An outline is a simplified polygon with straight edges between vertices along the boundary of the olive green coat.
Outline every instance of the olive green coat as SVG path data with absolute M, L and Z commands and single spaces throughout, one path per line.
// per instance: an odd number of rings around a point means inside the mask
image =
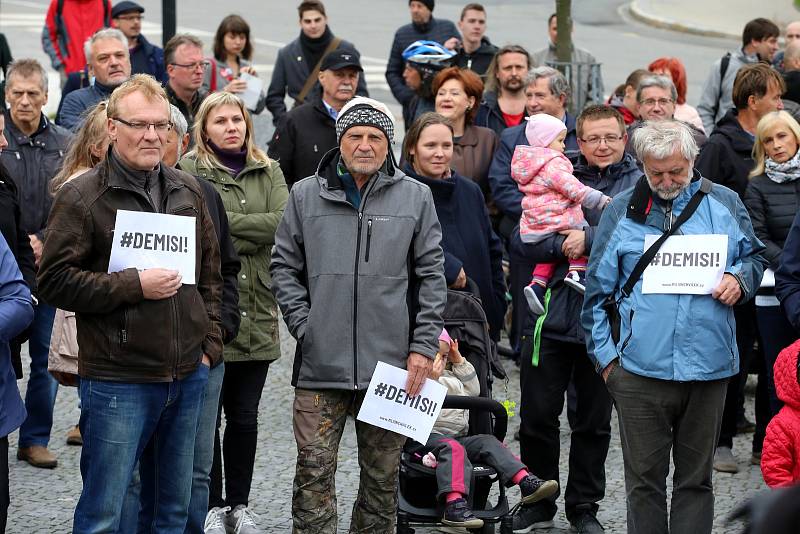
M 233 243 L 241 261 L 241 269 L 238 276 L 241 323 L 238 336 L 223 348 L 225 362 L 276 360 L 280 355 L 280 343 L 278 331 L 278 310 L 271 288 L 271 278 L 269 270 L 270 257 L 277 226 L 282 217 L 288 196 L 288 191 L 283 174 L 276 161 L 262 162 L 250 161 L 236 178 L 221 168 L 206 169 L 189 155 L 180 160 L 180 169 L 210 182 L 221 196 L 229 222 Z

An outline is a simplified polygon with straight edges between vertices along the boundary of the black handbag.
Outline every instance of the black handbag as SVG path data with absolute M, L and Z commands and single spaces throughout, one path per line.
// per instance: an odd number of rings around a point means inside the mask
M 692 197 L 684 209 L 673 224 L 641 256 L 620 292 L 620 298 L 615 298 L 613 294 L 608 296 L 601 306 L 607 314 L 613 341 L 615 345 L 619 342 L 620 336 L 621 319 L 619 311 L 619 305 L 622 300 L 630 295 L 634 287 L 667 238 L 674 234 L 684 222 L 689 219 L 696 210 L 703 198 L 711 189 L 710 183 L 702 183 L 700 188 Z M 708 179 L 702 178 L 704 182 Z

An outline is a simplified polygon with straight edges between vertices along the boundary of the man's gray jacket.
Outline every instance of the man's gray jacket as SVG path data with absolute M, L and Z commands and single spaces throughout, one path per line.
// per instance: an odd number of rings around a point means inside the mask
M 338 148 L 323 157 L 316 174 L 296 183 L 291 190 L 283 218 L 277 230 L 271 266 L 272 288 L 291 334 L 298 340 L 292 378 L 293 386 L 308 389 L 367 389 L 378 360 L 404 369 L 409 352 L 416 352 L 432 359 L 438 350 L 438 338 L 443 327 L 442 315 L 446 301 L 446 286 L 440 228 L 430 188 L 404 175 L 389 163 L 364 186 L 359 210 L 348 202 L 343 181 L 337 170 L 340 161 Z
M 710 135 L 717 123 L 733 105 L 732 98 L 732 89 L 736 75 L 740 68 L 748 64 L 758 63 L 759 59 L 757 55 L 749 56 L 744 53 L 742 49 L 730 52 L 729 62 L 723 78 L 721 78 L 721 66 L 723 58 L 716 60 L 712 66 L 709 74 L 704 84 L 701 97 L 697 109 L 702 121 L 706 135 Z
M 584 107 L 593 104 L 603 104 L 602 99 L 604 95 L 604 87 L 599 63 L 598 70 L 597 86 L 593 87 L 590 67 L 586 66 L 580 67 L 572 70 L 570 84 L 573 93 L 572 98 L 575 98 L 576 86 L 580 83 L 582 84 L 581 91 L 586 94 L 586 99 L 584 102 Z M 558 62 L 555 44 L 549 43 L 548 47 L 534 52 L 531 57 L 534 66 L 547 66 L 548 62 Z M 583 65 L 597 64 L 597 60 L 589 51 L 577 47 L 573 47 L 571 58 L 572 62 Z M 593 94 L 599 96 L 599 101 L 596 101 L 591 98 Z

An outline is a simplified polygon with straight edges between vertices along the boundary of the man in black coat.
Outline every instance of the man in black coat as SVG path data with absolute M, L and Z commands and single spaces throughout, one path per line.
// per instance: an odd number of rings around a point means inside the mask
M 320 0 L 305 0 L 298 6 L 299 20 L 301 32 L 298 38 L 292 41 L 279 51 L 266 97 L 266 105 L 273 117 L 273 123 L 277 127 L 287 112 L 285 100 L 286 95 L 295 100 L 295 105 L 299 105 L 319 94 L 319 86 L 316 82 L 303 94 L 305 85 L 314 74 L 317 65 L 321 66 L 321 62 L 326 53 L 338 48 L 347 48 L 355 51 L 355 46 L 349 42 L 335 37 L 328 26 L 325 8 Z M 362 75 L 358 81 L 357 94 L 361 96 L 369 96 L 365 80 Z
M 277 129 L 270 144 L 269 155 L 280 163 L 288 188 L 301 179 L 314 174 L 320 161 L 325 153 L 337 146 L 335 122 L 339 112 L 346 103 L 355 96 L 359 80 L 363 72 L 356 49 L 339 48 L 326 56 L 323 61 L 318 79 L 323 93 L 313 100 L 295 108 L 288 113 Z
M 696 161 L 696 169 L 705 177 L 735 191 L 743 200 L 748 181 L 748 176 L 754 165 L 752 153 L 756 128 L 759 120 L 768 113 L 782 109 L 781 95 L 785 90 L 785 84 L 780 74 L 765 63 L 745 65 L 737 72 L 732 91 L 734 109 L 728 111 L 719 122 L 703 147 Z M 737 431 L 737 424 L 744 399 L 744 387 L 754 352 L 754 344 L 757 334 L 754 302 L 734 308 L 736 323 L 736 336 L 740 354 L 740 372 L 729 380 L 720 436 L 714 458 L 714 469 L 723 472 L 738 473 L 738 465 L 732 451 L 733 438 Z M 753 443 L 754 454 L 761 454 L 761 443 L 757 433 Z
M 409 45 L 418 40 L 429 40 L 438 42 L 451 50 L 455 50 L 459 43 L 459 33 L 454 23 L 444 19 L 436 19 L 431 15 L 434 8 L 434 0 L 409 0 L 409 6 L 412 22 L 401 27 L 396 31 L 392 45 L 385 75 L 393 95 L 403 107 L 403 117 L 407 116 L 409 106 L 415 95 L 414 91 L 406 85 L 403 75 L 405 64 L 402 54 Z

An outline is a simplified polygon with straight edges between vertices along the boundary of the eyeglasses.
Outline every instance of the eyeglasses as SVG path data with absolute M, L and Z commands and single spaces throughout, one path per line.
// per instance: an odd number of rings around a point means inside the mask
M 134 21 L 138 22 L 142 20 L 144 17 L 143 15 L 124 15 L 126 16 L 121 16 L 115 17 L 119 20 L 128 21 Z
M 119 122 L 134 130 L 141 132 L 145 132 L 152 126 L 156 133 L 165 133 L 171 130 L 173 126 L 172 122 L 167 121 L 151 123 L 138 121 L 129 122 L 120 118 L 112 117 L 112 120 Z
M 646 106 L 650 107 L 654 106 L 658 103 L 662 108 L 673 103 L 673 99 L 663 98 L 659 99 L 647 99 L 640 102 L 640 104 Z
M 586 144 L 590 146 L 595 146 L 599 145 L 604 142 L 608 145 L 621 141 L 623 138 L 623 136 L 610 134 L 611 135 L 599 136 L 591 136 L 587 138 L 582 138 L 581 141 Z
M 194 70 L 199 68 L 204 71 L 208 69 L 211 63 L 207 61 L 200 61 L 193 63 L 185 64 L 171 63 L 172 66 Z

